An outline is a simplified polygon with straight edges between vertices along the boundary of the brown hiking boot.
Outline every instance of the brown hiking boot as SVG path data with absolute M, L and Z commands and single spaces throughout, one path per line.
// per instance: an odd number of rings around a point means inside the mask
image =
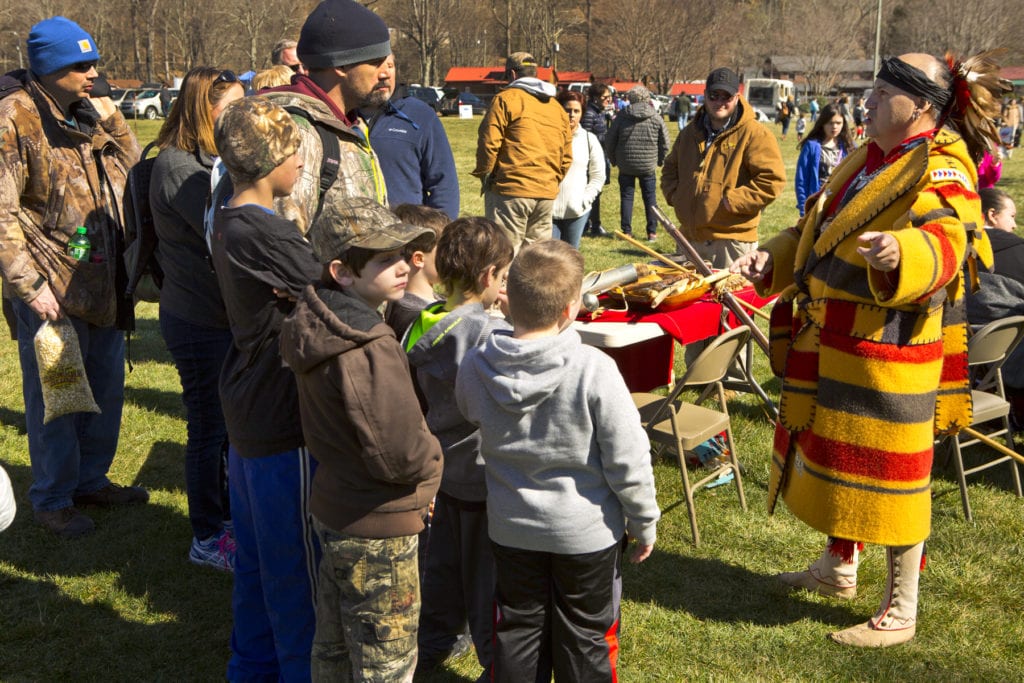
M 72 506 L 53 511 L 34 511 L 34 517 L 36 522 L 54 534 L 67 538 L 73 538 L 92 533 L 95 528 L 93 520 Z
M 145 489 L 135 486 L 122 486 L 114 483 L 110 483 L 104 487 L 92 493 L 75 495 L 73 499 L 74 504 L 80 506 L 91 506 L 110 507 L 146 503 L 149 499 L 149 494 Z

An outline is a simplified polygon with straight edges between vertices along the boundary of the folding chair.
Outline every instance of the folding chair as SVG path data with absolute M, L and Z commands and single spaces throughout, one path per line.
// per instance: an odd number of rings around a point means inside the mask
M 1009 415 L 1011 406 L 1005 397 L 1001 368 L 1007 358 L 1024 336 L 1024 316 L 1014 316 L 990 323 L 974 333 L 968 341 L 968 363 L 972 373 L 972 390 L 973 412 L 971 428 L 998 419 L 1003 426 L 985 434 L 990 437 L 1002 436 L 1010 449 L 1015 450 L 1014 435 Z M 1010 465 L 1017 496 L 1022 496 L 1021 481 L 1017 464 L 1011 457 L 1004 455 L 965 470 L 962 454 L 963 449 L 979 444 L 979 440 L 964 434 L 946 438 L 952 452 L 966 520 L 973 521 L 966 481 L 966 477 L 1006 462 Z
M 640 412 L 643 425 L 651 441 L 675 449 L 678 459 L 694 543 L 700 545 L 693 491 L 729 472 L 733 473 L 738 496 L 742 509 L 747 510 L 737 453 L 722 381 L 744 347 L 750 335 L 749 327 L 741 326 L 726 332 L 711 342 L 689 367 L 667 396 L 644 393 L 632 394 L 633 400 Z M 721 432 L 725 432 L 729 453 L 728 460 L 691 485 L 684 452 L 690 450 Z M 716 411 L 679 399 L 683 389 L 713 384 L 716 390 L 721 410 Z

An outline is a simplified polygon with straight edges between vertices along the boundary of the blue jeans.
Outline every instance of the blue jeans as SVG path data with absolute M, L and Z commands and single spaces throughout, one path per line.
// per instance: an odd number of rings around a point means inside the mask
M 566 242 L 578 250 L 580 244 L 580 240 L 590 214 L 589 211 L 579 217 L 575 218 L 553 219 L 553 230 L 552 237 Z
M 308 683 L 311 676 L 311 651 L 315 625 L 316 578 L 319 549 L 308 508 L 311 481 L 317 465 L 305 448 L 257 458 L 243 458 L 230 446 L 229 451 L 229 481 L 236 545 L 232 599 L 233 623 L 227 678 L 231 682 L 258 683 Z
M 620 172 L 619 177 L 621 209 L 620 210 L 622 231 L 630 235 L 632 231 L 632 225 L 633 205 L 635 189 L 635 181 L 639 180 L 642 198 L 644 204 L 647 224 L 646 228 L 647 234 L 654 234 L 656 230 L 656 220 L 652 211 L 656 204 L 656 173 L 639 176 L 628 175 Z
M 12 305 L 17 321 L 18 344 L 22 376 L 26 423 L 33 481 L 29 491 L 30 502 L 36 511 L 54 511 L 73 506 L 72 496 L 96 492 L 111 483 L 106 476 L 117 449 L 124 395 L 124 332 L 113 327 L 96 327 L 76 318 L 70 318 L 77 333 L 86 374 L 95 400 L 102 413 L 73 413 L 56 418 L 43 425 L 44 405 L 34 347 L 34 336 L 43 322 L 21 299 L 12 299 Z
M 189 518 L 194 536 L 201 541 L 221 532 L 224 520 L 230 517 L 223 467 L 227 434 L 218 388 L 218 381 L 226 354 L 233 341 L 230 330 L 213 328 L 194 324 L 177 317 L 162 308 L 159 315 L 161 332 L 178 371 L 182 387 L 182 399 L 186 409 L 187 442 L 185 449 L 185 471 Z

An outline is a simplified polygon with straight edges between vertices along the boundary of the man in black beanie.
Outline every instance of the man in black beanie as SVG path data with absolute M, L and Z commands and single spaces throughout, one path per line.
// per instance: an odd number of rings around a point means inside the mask
M 301 141 L 299 152 L 304 170 L 291 196 L 278 202 L 278 212 L 296 222 L 303 232 L 308 232 L 322 205 L 352 197 L 369 197 L 387 206 L 386 189 L 378 161 L 369 144 L 365 125 L 357 114 L 360 107 L 379 106 L 390 98 L 395 85 L 388 28 L 380 17 L 354 0 L 323 0 L 311 13 L 303 25 L 297 47 L 297 55 L 309 73 L 293 75 L 291 84 L 263 93 L 271 100 L 291 112 L 299 125 Z M 321 187 L 321 174 L 334 167 L 334 159 L 325 159 L 324 132 L 338 138 L 337 176 L 328 188 Z

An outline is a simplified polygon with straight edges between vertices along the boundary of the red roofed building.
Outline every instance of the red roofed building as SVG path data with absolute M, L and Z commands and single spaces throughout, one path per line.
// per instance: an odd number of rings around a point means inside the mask
M 683 83 L 677 82 L 672 85 L 668 94 L 672 97 L 678 96 L 679 94 L 684 93 L 692 97 L 699 95 L 703 95 L 705 90 L 705 81 L 698 82 L 689 82 Z M 743 93 L 745 84 L 741 82 L 738 92 Z
M 491 97 L 507 85 L 504 66 L 484 67 L 451 67 L 444 78 L 445 89 L 450 88 L 462 92 L 469 92 L 487 99 Z M 563 87 L 574 82 L 590 82 L 592 77 L 591 72 L 556 72 L 550 67 L 538 66 L 537 78 Z
M 1015 87 L 1018 87 L 1024 85 L 1024 66 L 1008 66 L 1001 69 L 999 75 L 1004 78 L 1012 82 Z

